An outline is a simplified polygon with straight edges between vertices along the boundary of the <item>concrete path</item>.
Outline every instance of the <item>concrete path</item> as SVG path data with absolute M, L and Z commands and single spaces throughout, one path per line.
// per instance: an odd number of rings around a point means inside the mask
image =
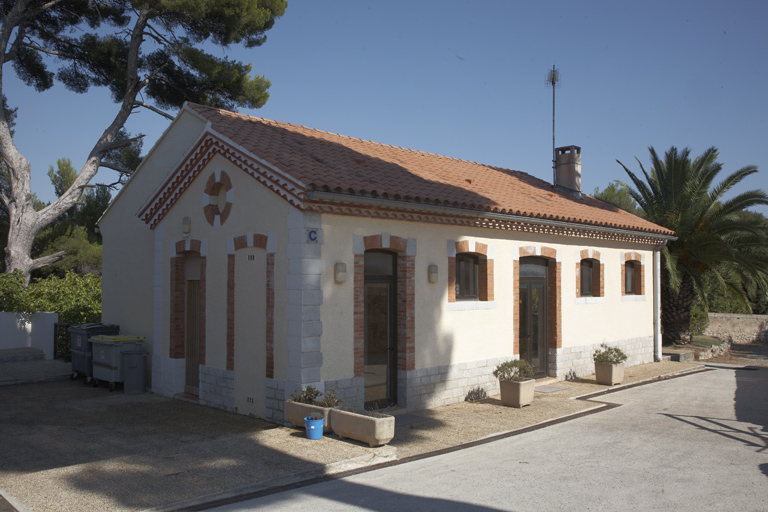
M 603 395 L 600 400 L 621 406 L 542 429 L 467 449 L 334 480 L 215 509 L 219 511 L 284 510 L 458 511 L 595 510 L 711 510 L 768 511 L 768 368 L 735 369 L 722 366 L 717 369 Z

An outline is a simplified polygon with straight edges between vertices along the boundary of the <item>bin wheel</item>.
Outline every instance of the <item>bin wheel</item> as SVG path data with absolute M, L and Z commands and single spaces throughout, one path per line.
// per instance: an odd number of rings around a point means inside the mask
M 78 374 L 77 372 L 73 372 L 71 376 L 70 374 L 70 379 L 73 380 L 75 380 L 77 378 Z
M 96 388 L 98 385 L 98 379 L 94 378 L 91 383 L 92 387 Z
M 109 391 L 112 392 L 115 388 L 115 384 L 114 382 L 110 382 L 109 385 Z
M 85 379 L 84 384 L 87 385 L 92 384 L 92 377 L 86 376 Z

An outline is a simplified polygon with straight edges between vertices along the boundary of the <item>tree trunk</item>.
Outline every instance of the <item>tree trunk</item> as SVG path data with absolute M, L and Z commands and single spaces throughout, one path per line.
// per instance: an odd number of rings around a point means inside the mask
M 664 345 L 681 344 L 687 344 L 691 342 L 690 326 L 691 316 L 691 310 L 695 297 L 695 291 L 693 279 L 686 274 L 681 281 L 680 288 L 677 294 L 667 286 L 662 287 L 661 296 L 661 318 L 663 334 L 662 339 Z

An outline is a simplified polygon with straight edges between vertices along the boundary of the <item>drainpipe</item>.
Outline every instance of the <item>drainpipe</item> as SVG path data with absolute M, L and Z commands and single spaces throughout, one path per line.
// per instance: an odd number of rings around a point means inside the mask
M 654 290 L 653 302 L 654 318 L 654 361 L 660 362 L 662 357 L 661 311 L 661 285 L 660 281 L 661 261 L 661 251 L 666 245 L 668 241 L 666 238 L 660 245 L 656 246 L 653 254 L 654 262 L 654 272 L 653 276 Z

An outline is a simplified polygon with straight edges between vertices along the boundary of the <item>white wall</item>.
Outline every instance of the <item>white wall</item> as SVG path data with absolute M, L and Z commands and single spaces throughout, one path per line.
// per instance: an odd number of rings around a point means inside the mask
M 323 380 L 347 378 L 352 374 L 353 360 L 354 257 L 352 243 L 354 235 L 370 236 L 388 232 L 391 236 L 416 239 L 415 277 L 416 311 L 415 340 L 416 368 L 421 368 L 508 357 L 513 354 L 514 334 L 518 327 L 514 321 L 514 307 L 517 294 L 514 284 L 514 261 L 519 259 L 521 247 L 534 247 L 540 255 L 542 247 L 555 249 L 560 263 L 562 342 L 563 349 L 653 336 L 652 250 L 647 246 L 588 239 L 541 235 L 473 228 L 323 215 L 324 240 L 322 251 L 324 263 L 322 321 Z M 448 246 L 450 241 L 471 240 L 489 245 L 489 255 L 494 261 L 494 301 L 490 303 L 448 303 Z M 576 265 L 582 249 L 595 249 L 601 252 L 604 263 L 605 297 L 589 303 L 576 298 Z M 623 252 L 641 252 L 644 262 L 645 296 L 626 298 L 621 296 L 621 265 Z M 346 263 L 350 278 L 343 284 L 334 283 L 333 269 L 336 262 Z M 436 283 L 427 282 L 427 267 L 432 264 L 438 265 L 439 277 Z M 554 283 L 549 283 L 550 289 L 554 294 Z
M 58 314 L 41 312 L 30 315 L 12 312 L 0 312 L 0 349 L 19 348 L 34 348 L 42 350 L 47 360 L 54 359 L 54 325 L 58 320 Z

